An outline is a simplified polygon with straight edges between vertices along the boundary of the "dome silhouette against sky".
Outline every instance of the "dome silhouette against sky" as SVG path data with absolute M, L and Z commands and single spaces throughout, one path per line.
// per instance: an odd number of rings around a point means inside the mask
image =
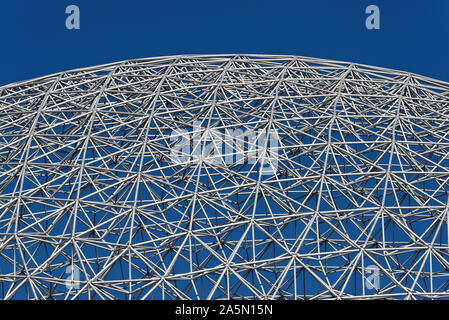
M 64 72 L 0 87 L 0 299 L 314 299 L 391 298 L 396 299 L 447 298 L 449 294 L 448 226 L 449 154 L 449 84 L 410 73 L 352 63 L 293 56 L 247 55 L 185 55 L 132 60 Z

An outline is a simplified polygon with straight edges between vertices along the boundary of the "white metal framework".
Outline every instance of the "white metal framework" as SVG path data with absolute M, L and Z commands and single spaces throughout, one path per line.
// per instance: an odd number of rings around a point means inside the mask
M 134 60 L 71 71 L 0 87 L 0 297 L 4 299 L 252 299 L 449 298 L 448 196 L 449 184 L 449 84 L 401 71 L 341 62 L 292 56 L 236 55 L 192 56 L 188 55 Z M 177 141 L 172 134 L 182 129 L 205 138 L 209 128 L 226 136 L 234 128 L 250 131 L 277 129 L 276 170 L 270 175 L 260 174 L 261 163 L 249 164 L 245 159 L 226 163 L 213 162 L 207 155 L 177 162 L 170 158 Z M 247 152 L 246 143 L 235 155 Z M 201 130 L 194 129 L 194 123 L 200 123 Z

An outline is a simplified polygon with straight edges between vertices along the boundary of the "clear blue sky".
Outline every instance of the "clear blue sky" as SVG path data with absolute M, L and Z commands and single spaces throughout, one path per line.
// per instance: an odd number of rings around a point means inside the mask
M 135 58 L 188 53 L 253 53 L 290 54 L 350 61 L 404 70 L 444 80 L 449 82 L 449 0 L 313 0 L 308 1 L 294 0 L 209 0 L 205 1 L 133 0 L 120 1 L 86 0 L 31 1 L 16 0 L 0 2 L 1 60 L 0 85 L 66 70 Z M 381 13 L 381 30 L 365 30 L 365 7 L 370 4 L 379 5 Z M 78 5 L 81 12 L 81 30 L 67 30 L 65 26 L 65 7 L 70 4 Z

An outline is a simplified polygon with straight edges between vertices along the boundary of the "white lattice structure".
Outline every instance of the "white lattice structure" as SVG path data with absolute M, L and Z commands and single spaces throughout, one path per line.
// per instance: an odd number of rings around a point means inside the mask
M 405 72 L 348 63 L 292 56 L 236 55 L 178 56 L 134 60 L 66 72 L 0 87 L 0 297 L 4 299 L 249 299 L 448 298 L 448 292 L 449 84 Z M 219 163 L 206 154 L 179 162 L 170 158 L 177 142 L 172 133 L 181 131 L 205 139 L 209 129 L 226 137 L 232 128 L 249 132 L 277 130 L 278 147 L 263 149 L 276 156 L 277 164 L 272 174 L 261 174 L 261 162 L 249 163 L 236 157 L 248 151 L 247 142 L 235 149 L 235 162 Z

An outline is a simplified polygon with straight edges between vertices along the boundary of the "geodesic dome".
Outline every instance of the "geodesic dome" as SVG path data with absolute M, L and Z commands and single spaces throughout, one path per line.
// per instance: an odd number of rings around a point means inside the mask
M 448 289 L 449 85 L 443 82 L 404 72 L 337 61 L 290 56 L 238 55 L 178 56 L 134 60 L 70 71 L 0 87 L 0 298 L 7 299 L 252 299 L 448 298 Z M 247 137 L 249 132 L 263 138 L 263 133 L 276 132 L 270 144 L 267 135 L 259 145 Z

